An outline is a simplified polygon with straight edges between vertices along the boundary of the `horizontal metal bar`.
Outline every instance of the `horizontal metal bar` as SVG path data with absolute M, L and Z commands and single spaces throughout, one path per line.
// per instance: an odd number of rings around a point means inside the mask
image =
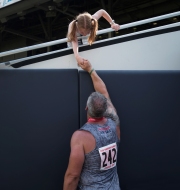
M 67 42 L 67 38 L 65 38 L 63 39 L 57 40 L 45 43 L 44 43 L 37 45 L 30 46 L 17 49 L 4 52 L 0 53 L 0 57 L 8 56 L 9 55 L 23 52 L 28 51 L 35 49 L 37 49 L 54 45 L 58 44 L 65 43 Z M 149 23 L 156 21 L 165 19 L 173 17 L 178 16 L 180 15 L 180 11 L 176 12 L 160 16 L 155 17 L 148 19 L 143 20 L 131 23 L 122 25 L 121 24 L 120 29 L 123 29 L 132 27 L 144 24 Z M 107 28 L 109 29 L 105 29 L 98 31 L 97 30 L 97 35 L 98 35 L 111 32 L 114 31 L 112 28 Z M 81 38 L 83 38 L 82 36 Z
M 1 63 L 0 62 L 0 66 L 2 64 L 3 66 L 3 64 L 7 66 L 10 66 L 17 63 L 24 61 L 31 60 L 32 59 L 41 57 L 49 55 L 56 53 L 62 52 L 68 50 L 72 48 L 67 47 L 69 48 L 66 48 L 58 50 L 53 51 L 40 54 L 28 57 L 26 57 L 14 60 Z

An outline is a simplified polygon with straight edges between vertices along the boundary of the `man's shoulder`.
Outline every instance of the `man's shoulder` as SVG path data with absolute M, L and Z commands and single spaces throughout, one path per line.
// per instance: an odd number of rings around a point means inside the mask
M 78 130 L 74 132 L 72 137 L 71 140 L 71 147 L 78 146 L 83 146 L 84 148 L 85 153 L 87 153 L 94 149 L 95 143 L 94 137 L 93 136 L 90 132 L 82 130 Z
M 82 129 L 75 131 L 72 136 L 72 139 L 75 139 L 79 141 L 83 140 L 87 138 L 91 135 L 91 133 L 85 130 L 80 130 Z

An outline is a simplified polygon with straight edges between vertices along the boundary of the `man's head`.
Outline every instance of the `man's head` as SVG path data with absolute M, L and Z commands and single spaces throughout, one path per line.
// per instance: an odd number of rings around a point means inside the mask
M 87 111 L 89 116 L 93 118 L 96 118 L 103 117 L 104 114 L 107 108 L 107 98 L 106 100 L 105 96 L 98 92 L 93 92 L 89 97 L 87 101 Z

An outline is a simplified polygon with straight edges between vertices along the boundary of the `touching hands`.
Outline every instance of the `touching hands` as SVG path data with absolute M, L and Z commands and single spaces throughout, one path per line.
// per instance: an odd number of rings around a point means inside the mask
M 82 69 L 88 72 L 90 72 L 92 68 L 92 67 L 91 63 L 87 60 L 84 60 L 83 64 L 79 66 L 82 68 Z
M 85 59 L 78 55 L 77 57 L 76 55 L 76 60 L 79 66 L 82 67 L 80 66 L 84 64 L 82 63 L 86 60 Z
M 120 25 L 115 23 L 114 22 L 111 26 L 111 28 L 115 30 L 116 31 L 118 31 L 120 29 Z

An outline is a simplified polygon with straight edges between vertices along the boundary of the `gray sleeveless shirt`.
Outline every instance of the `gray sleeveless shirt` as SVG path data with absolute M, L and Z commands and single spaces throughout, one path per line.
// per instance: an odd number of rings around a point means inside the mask
M 107 121 L 104 125 L 100 125 L 87 123 L 83 126 L 82 126 L 80 130 L 85 130 L 90 132 L 94 137 L 96 141 L 96 146 L 94 150 L 89 153 L 85 155 L 85 159 L 78 186 L 80 190 L 120 190 L 119 181 L 117 171 L 116 160 L 117 162 L 117 151 L 119 144 L 119 140 L 116 131 L 116 127 L 115 122 L 110 119 L 107 119 Z

